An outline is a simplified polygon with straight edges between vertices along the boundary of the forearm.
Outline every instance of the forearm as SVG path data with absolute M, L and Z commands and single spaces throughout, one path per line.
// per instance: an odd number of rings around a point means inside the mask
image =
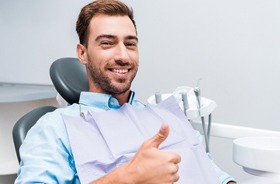
M 130 184 L 134 182 L 132 178 L 128 177 L 130 176 L 129 171 L 127 171 L 128 167 L 127 169 L 126 165 L 124 165 L 120 167 L 111 172 L 97 180 L 90 183 L 91 184 Z M 226 184 L 236 184 L 236 182 L 234 181 L 230 181 Z

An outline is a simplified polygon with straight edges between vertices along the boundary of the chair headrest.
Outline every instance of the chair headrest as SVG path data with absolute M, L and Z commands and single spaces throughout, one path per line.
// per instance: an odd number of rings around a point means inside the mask
M 77 103 L 79 102 L 79 99 L 81 91 L 88 91 L 89 87 L 88 85 L 88 81 L 85 66 L 81 64 L 77 58 L 72 58 L 68 57 L 70 58 L 62 58 L 55 60 L 52 64 L 50 68 L 50 77 L 54 85 L 54 86 L 60 95 L 64 99 L 70 104 Z

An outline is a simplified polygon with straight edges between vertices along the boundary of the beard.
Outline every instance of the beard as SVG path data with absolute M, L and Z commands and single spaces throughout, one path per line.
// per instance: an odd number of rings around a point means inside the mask
M 87 69 L 89 72 L 90 77 L 96 87 L 100 89 L 106 93 L 111 94 L 121 94 L 127 92 L 129 89 L 130 91 L 131 84 L 136 75 L 138 67 L 132 64 L 129 64 L 120 62 L 116 62 L 116 65 L 122 66 L 127 65 L 132 66 L 131 71 L 129 72 L 133 72 L 129 79 L 118 79 L 117 81 L 113 82 L 112 79 L 110 79 L 106 73 L 101 71 L 102 70 L 95 65 L 94 65 L 91 58 L 89 57 L 88 56 L 89 60 L 87 65 Z

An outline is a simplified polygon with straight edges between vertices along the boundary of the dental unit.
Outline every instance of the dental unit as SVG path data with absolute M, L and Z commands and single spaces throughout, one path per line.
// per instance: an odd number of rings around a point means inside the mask
M 196 120 L 200 118 L 201 120 L 204 137 L 206 152 L 210 152 L 209 145 L 211 126 L 212 113 L 216 107 L 217 105 L 214 101 L 203 97 L 201 97 L 201 92 L 199 87 L 191 88 L 193 87 L 184 86 L 180 86 L 182 87 L 177 87 L 173 93 L 167 93 L 161 94 L 160 92 L 156 92 L 155 94 L 148 98 L 148 104 L 154 105 L 157 104 L 171 96 L 171 95 L 174 96 L 177 102 L 182 110 L 189 120 L 191 122 Z M 208 117 L 208 125 L 206 128 L 205 117 L 209 116 Z

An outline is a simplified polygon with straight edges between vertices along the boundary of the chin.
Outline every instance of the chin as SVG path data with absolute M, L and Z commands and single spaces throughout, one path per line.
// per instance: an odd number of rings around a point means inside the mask
M 111 91 L 113 94 L 121 94 L 125 93 L 130 90 L 130 85 L 126 85 L 128 84 L 124 85 L 116 85 L 112 86 Z

